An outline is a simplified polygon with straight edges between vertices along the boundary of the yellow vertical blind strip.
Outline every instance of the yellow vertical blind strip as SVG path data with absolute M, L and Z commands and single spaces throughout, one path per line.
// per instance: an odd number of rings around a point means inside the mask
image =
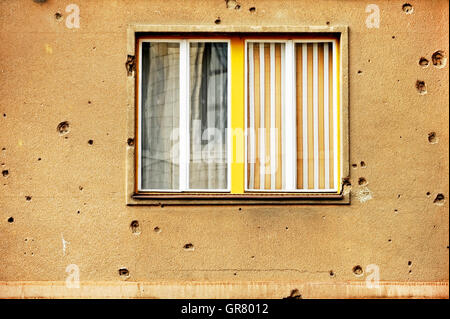
M 231 179 L 231 194 L 240 194 L 244 193 L 245 174 L 244 157 L 245 152 L 244 131 L 245 124 L 244 93 L 244 81 L 245 77 L 244 70 L 245 57 L 244 40 L 240 38 L 233 38 L 231 41 L 231 111 L 232 145 Z

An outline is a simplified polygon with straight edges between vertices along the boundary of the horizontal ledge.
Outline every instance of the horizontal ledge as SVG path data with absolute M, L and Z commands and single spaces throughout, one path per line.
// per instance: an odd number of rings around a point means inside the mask
M 194 199 L 198 200 L 203 199 L 219 199 L 242 200 L 256 199 L 259 200 L 272 199 L 270 200 L 300 199 L 318 199 L 316 200 L 331 199 L 338 200 L 343 198 L 343 194 L 321 194 L 319 193 L 315 194 L 309 193 L 305 194 L 293 193 L 286 194 L 274 193 L 268 193 L 260 194 L 256 193 L 236 194 L 228 194 L 206 193 L 179 193 L 175 194 L 171 193 L 135 193 L 132 198 L 139 199 Z
M 439 282 L 379 282 L 377 286 L 369 287 L 365 281 L 354 282 L 308 282 L 291 280 L 286 282 L 243 281 L 207 282 L 125 282 L 121 281 L 111 282 L 80 281 L 79 288 L 68 288 L 64 282 L 50 281 L 0 281 L 0 298 L 161 298 L 208 299 L 212 298 L 233 299 L 263 299 L 274 298 L 279 299 L 288 297 L 295 289 L 306 299 L 313 298 L 438 298 L 449 299 L 449 287 L 448 280 Z
M 159 206 L 164 205 L 303 205 L 316 204 L 325 205 L 350 204 L 350 194 L 266 194 L 210 194 L 192 194 L 142 193 L 136 193 L 131 196 L 131 201 L 127 205 L 155 205 Z
M 243 25 L 166 25 L 135 24 L 134 24 L 129 24 L 129 31 L 140 32 L 218 32 L 241 33 L 271 33 L 269 32 L 279 33 L 343 33 L 347 32 L 348 28 L 347 26 L 296 26 L 277 25 L 269 26 Z

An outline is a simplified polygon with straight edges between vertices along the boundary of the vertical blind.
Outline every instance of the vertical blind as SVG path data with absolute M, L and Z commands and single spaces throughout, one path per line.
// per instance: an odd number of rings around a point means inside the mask
M 337 88 L 336 66 L 333 46 L 333 42 L 310 42 L 306 43 L 278 42 L 247 42 L 247 51 L 247 190 L 290 190 L 331 191 L 337 188 Z

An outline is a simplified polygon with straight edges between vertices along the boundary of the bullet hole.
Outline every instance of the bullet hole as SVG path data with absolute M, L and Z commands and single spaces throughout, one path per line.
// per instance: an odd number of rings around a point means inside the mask
M 55 15 L 55 19 L 58 21 L 60 21 L 62 18 L 63 17 L 61 13 L 60 12 L 56 12 Z
M 353 166 L 352 167 L 356 169 L 357 168 L 357 164 L 355 163 L 351 165 Z
M 350 178 L 348 177 L 347 177 L 343 179 L 343 186 L 351 186 Z
M 412 14 L 414 10 L 412 5 L 408 3 L 404 3 L 406 4 L 403 4 L 402 9 L 404 13 L 408 14 Z
M 77 212 L 77 214 L 80 214 L 81 213 L 79 209 Z
M 417 80 L 415 85 L 417 90 L 420 95 L 423 95 L 427 93 L 427 88 L 425 82 L 420 80 Z
M 398 209 L 394 209 L 394 213 L 398 213 Z
M 25 199 L 26 197 L 26 201 L 31 201 L 32 197 L 30 196 L 26 196 Z
M 118 271 L 120 277 L 124 278 L 128 278 L 130 276 L 129 272 L 127 268 L 120 268 Z
M 8 219 L 8 223 L 13 223 L 14 222 L 14 218 L 13 217 L 9 217 Z
M 412 270 L 408 270 L 410 271 L 407 273 L 411 274 L 412 272 Z
M 84 188 L 81 186 L 79 186 L 79 190 L 82 191 Z
M 6 113 L 3 113 L 3 117 L 6 117 L 7 116 Z
M 184 250 L 189 251 L 193 251 L 194 249 L 194 245 L 192 243 L 188 243 L 183 246 Z
M 240 211 L 242 211 L 242 208 L 240 207 L 237 209 Z
M 397 197 L 397 199 L 400 199 L 401 198 L 401 194 L 398 194 Z
M 161 204 L 160 207 L 163 208 L 166 206 L 163 204 Z
M 250 7 L 249 10 L 250 13 L 255 13 L 256 12 L 256 8 L 254 7 Z
M 216 24 L 220 24 L 221 22 L 221 20 L 219 16 L 214 22 Z
M 40 157 L 36 160 L 41 161 L 41 158 Z
M 237 276 L 237 273 L 232 274 L 235 276 Z
M 388 239 L 388 242 L 392 242 L 392 239 Z
M 358 183 L 360 186 L 364 186 L 368 184 L 367 180 L 363 177 L 361 177 L 358 179 Z
M 284 228 L 287 230 L 289 230 L 289 227 L 287 226 Z
M 439 193 L 434 200 L 433 203 L 440 206 L 444 205 L 445 201 L 445 198 L 443 194 L 441 193 Z
M 354 266 L 352 270 L 355 275 L 358 276 L 362 276 L 363 274 L 363 270 L 361 266 L 359 265 L 355 265 L 357 266 Z
M 447 59 L 444 52 L 440 50 L 433 53 L 432 58 L 432 62 L 435 67 L 440 68 L 441 68 L 445 67 L 447 60 Z
M 9 170 L 2 170 L 2 173 L 3 177 L 7 177 L 9 174 Z
M 430 132 L 428 135 L 428 140 L 430 144 L 436 144 L 438 141 L 438 139 L 435 132 Z
M 357 70 L 359 71 L 356 73 L 361 74 L 364 72 L 362 70 Z
M 241 7 L 237 1 L 235 0 L 225 0 L 226 4 L 226 7 L 229 9 L 239 10 Z
M 393 39 L 397 38 L 393 35 L 392 38 Z
M 130 226 L 132 233 L 137 235 L 141 233 L 140 228 L 139 222 L 137 220 L 133 220 L 130 225 Z
M 88 139 L 88 144 L 91 145 L 93 145 L 94 142 L 91 138 L 89 141 Z
M 128 54 L 127 59 L 125 64 L 127 72 L 127 76 L 132 76 L 133 72 L 135 72 L 136 68 L 136 60 L 135 56 L 129 55 Z
M 89 99 L 88 102 L 88 104 L 91 104 L 92 103 Z
M 361 161 L 360 164 L 361 167 L 364 168 L 366 167 L 366 163 L 363 161 Z
M 160 233 L 161 231 L 161 230 L 157 225 L 154 229 L 155 234 L 156 233 Z
M 426 57 L 421 57 L 419 61 L 419 65 L 424 68 L 427 68 L 429 66 L 429 62 L 428 59 L 424 58 Z
M 326 21 L 326 25 L 330 25 L 330 21 Z
M 428 192 L 426 194 L 428 198 L 431 194 L 431 192 Z
M 134 138 L 128 138 L 127 141 L 128 146 L 134 146 Z
M 256 256 L 251 256 L 251 259 L 254 259 L 255 257 Z
M 60 123 L 59 123 L 57 127 L 57 132 L 61 135 L 63 135 L 69 132 L 69 122 L 65 121 L 64 121 Z
M 335 277 L 335 274 L 333 270 L 330 270 L 329 273 L 330 277 Z
M 302 296 L 298 289 L 293 289 L 288 297 L 284 298 L 285 299 L 302 299 Z

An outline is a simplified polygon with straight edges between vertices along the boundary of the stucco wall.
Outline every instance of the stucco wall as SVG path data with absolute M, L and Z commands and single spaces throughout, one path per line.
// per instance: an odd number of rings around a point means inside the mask
M 49 0 L 43 3 L 23 1 L 0 1 L 0 161 L 2 173 L 0 177 L 0 296 L 11 296 L 7 287 L 15 282 L 31 282 L 41 286 L 45 282 L 64 282 L 67 277 L 66 267 L 71 264 L 79 266 L 81 282 L 107 282 L 112 285 L 130 282 L 182 284 L 188 282 L 211 282 L 240 285 L 243 296 L 247 282 L 286 282 L 286 291 L 280 288 L 265 296 L 282 297 L 289 295 L 293 283 L 334 285 L 366 281 L 367 274 L 355 275 L 353 268 L 359 265 L 364 272 L 370 264 L 379 266 L 381 282 L 404 284 L 422 283 L 443 285 L 448 297 L 449 259 L 449 164 L 448 151 L 449 79 L 448 64 L 441 69 L 433 65 L 432 54 L 441 49 L 448 56 L 449 1 L 412 1 L 413 12 L 404 12 L 401 1 L 238 1 L 239 9 L 224 0 L 182 1 L 169 0 L 137 1 L 69 1 Z M 205 25 L 214 26 L 219 16 L 221 25 L 264 25 L 349 26 L 349 99 L 350 159 L 351 205 L 244 206 L 126 206 L 127 96 L 127 26 L 131 23 Z M 80 8 L 80 28 L 67 28 L 65 7 L 73 2 Z M 366 6 L 375 3 L 380 9 L 379 28 L 368 28 Z M 303 290 L 303 297 L 328 295 L 317 290 Z M 57 125 L 69 121 L 69 133 L 58 134 Z M 427 94 L 419 94 L 416 84 L 418 80 L 426 83 Z M 130 222 L 139 220 L 139 233 L 132 232 Z M 418 64 L 421 56 L 429 60 L 426 69 Z M 129 277 L 118 275 L 121 268 L 129 269 Z M 182 249 L 187 242 L 194 245 L 193 252 Z M 346 289 L 336 291 L 335 295 L 345 297 Z M 358 185 L 362 176 L 368 185 Z M 221 293 L 220 289 L 202 295 Z

